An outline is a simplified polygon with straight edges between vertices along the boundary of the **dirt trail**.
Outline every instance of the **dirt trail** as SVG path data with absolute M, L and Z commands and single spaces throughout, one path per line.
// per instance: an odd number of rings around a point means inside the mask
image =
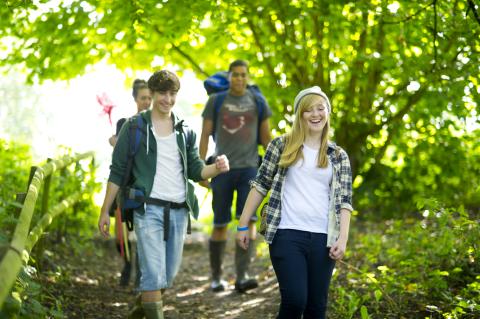
M 238 294 L 234 289 L 233 240 L 229 241 L 224 264 L 225 278 L 230 285 L 226 291 L 219 293 L 209 292 L 209 275 L 208 244 L 206 235 L 198 232 L 188 236 L 185 246 L 182 266 L 172 289 L 167 290 L 164 296 L 164 308 L 165 318 L 171 319 L 176 318 L 186 319 L 243 318 L 247 319 L 274 318 L 278 310 L 279 298 L 277 283 L 267 255 L 258 257 L 255 261 L 250 272 L 257 275 L 260 286 L 244 294 Z M 52 297 L 60 302 L 66 318 L 125 318 L 129 307 L 133 302 L 135 295 L 132 283 L 126 288 L 118 285 L 122 263 L 112 241 L 95 240 L 87 243 L 90 249 L 86 250 L 79 244 L 75 254 L 67 243 L 58 245 L 50 258 L 50 263 L 61 266 L 63 276 L 56 279 L 46 276 L 42 277 L 43 282 L 53 288 Z

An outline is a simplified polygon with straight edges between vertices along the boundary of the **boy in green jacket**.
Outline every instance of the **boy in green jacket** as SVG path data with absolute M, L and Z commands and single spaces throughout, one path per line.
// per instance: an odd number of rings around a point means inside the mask
M 135 116 L 141 116 L 145 123 L 146 133 L 142 135 L 138 151 L 134 157 L 132 169 L 133 183 L 131 187 L 142 191 L 155 204 L 145 204 L 134 212 L 134 227 L 138 242 L 137 246 L 141 273 L 140 286 L 142 304 L 147 318 L 163 318 L 161 290 L 171 286 L 180 266 L 183 250 L 184 237 L 187 229 L 189 211 L 196 220 L 198 216 L 198 202 L 194 193 L 194 186 L 187 180 L 199 181 L 214 177 L 229 170 L 229 163 L 225 155 L 218 156 L 214 164 L 205 166 L 204 162 L 199 158 L 198 150 L 195 144 L 195 133 L 186 127 L 172 112 L 180 85 L 178 77 L 170 71 L 162 70 L 154 73 L 147 82 L 152 95 L 152 110 L 142 112 Z M 122 127 L 113 153 L 106 193 L 98 223 L 99 229 L 103 236 L 108 237 L 110 221 L 108 212 L 120 188 L 128 160 L 130 126 L 132 121 L 128 121 Z M 163 238 L 166 232 L 169 238 Z

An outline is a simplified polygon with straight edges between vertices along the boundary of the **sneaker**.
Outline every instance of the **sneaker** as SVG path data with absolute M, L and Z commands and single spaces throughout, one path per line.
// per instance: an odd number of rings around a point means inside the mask
M 244 293 L 248 290 L 250 290 L 258 287 L 258 283 L 255 279 L 251 278 L 246 278 L 248 279 L 245 279 L 238 281 L 235 282 L 235 290 L 240 293 Z
M 210 289 L 214 292 L 220 292 L 225 290 L 226 282 L 222 280 L 214 280 L 211 282 Z

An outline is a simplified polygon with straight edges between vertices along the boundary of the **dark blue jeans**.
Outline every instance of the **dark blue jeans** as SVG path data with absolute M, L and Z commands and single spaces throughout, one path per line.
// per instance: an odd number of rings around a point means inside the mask
M 232 218 L 231 208 L 235 190 L 237 191 L 236 208 L 236 218 L 239 219 L 241 215 L 247 197 L 250 190 L 250 181 L 255 178 L 257 170 L 256 168 L 241 168 L 237 169 L 231 169 L 229 172 L 221 174 L 212 179 L 211 183 L 212 195 L 212 206 L 214 214 L 214 226 L 224 226 L 228 225 Z M 257 216 L 253 214 L 251 221 L 257 221 Z
M 326 246 L 327 236 L 326 234 L 287 229 L 278 229 L 272 243 L 269 247 L 271 261 L 276 274 L 279 285 L 281 297 L 281 303 L 279 313 L 277 318 L 282 319 L 289 319 L 302 318 L 306 319 L 321 318 L 326 318 L 328 292 L 330 281 L 335 264 L 335 261 L 330 258 L 328 254 L 329 250 Z

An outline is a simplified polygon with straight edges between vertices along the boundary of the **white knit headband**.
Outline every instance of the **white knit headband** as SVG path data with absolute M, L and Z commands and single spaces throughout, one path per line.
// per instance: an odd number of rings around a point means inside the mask
M 319 86 L 314 86 L 303 90 L 299 92 L 295 98 L 294 103 L 294 113 L 296 113 L 301 99 L 307 95 L 312 94 L 318 95 L 322 97 L 326 100 L 327 104 L 328 113 L 332 112 L 331 111 L 331 105 L 329 100 L 327 96 L 321 89 Z

